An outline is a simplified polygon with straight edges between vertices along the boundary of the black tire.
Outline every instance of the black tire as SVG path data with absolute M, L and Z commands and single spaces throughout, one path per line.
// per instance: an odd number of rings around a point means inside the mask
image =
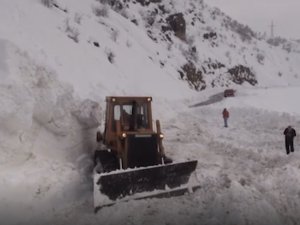
M 100 162 L 103 172 L 110 172 L 118 169 L 119 168 L 118 164 L 118 160 L 116 156 L 112 153 L 106 150 L 102 150 L 98 151 L 95 151 L 94 160 L 94 165 L 97 166 Z

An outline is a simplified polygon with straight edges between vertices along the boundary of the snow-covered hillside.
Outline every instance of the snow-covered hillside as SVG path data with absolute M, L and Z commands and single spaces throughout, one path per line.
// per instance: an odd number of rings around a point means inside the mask
M 19 1 L 15 0 L 0 0 L 0 70 L 0 210 L 1 224 L 199 224 L 299 224 L 300 173 L 299 169 L 298 136 L 295 141 L 296 152 L 286 157 L 284 148 L 282 130 L 290 124 L 300 131 L 299 108 L 296 104 L 299 91 L 299 43 L 293 42 L 286 49 L 287 43 L 272 45 L 245 26 L 233 21 L 217 9 L 209 7 L 202 1 L 190 0 L 186 1 L 134 0 L 115 1 L 105 0 L 71 0 L 42 1 L 38 0 Z M 106 95 L 153 95 L 154 119 L 161 119 L 167 154 L 176 160 L 198 159 L 197 175 L 202 188 L 192 195 L 169 199 L 157 199 L 133 201 L 105 208 L 95 215 L 93 211 L 92 190 L 92 153 L 95 148 L 95 131 L 102 128 L 104 101 Z M 237 97 L 200 107 L 189 107 L 223 91 L 226 86 L 237 89 Z M 222 127 L 221 110 L 228 106 L 231 115 L 228 130 Z M 49 8 L 44 4 L 50 2 Z

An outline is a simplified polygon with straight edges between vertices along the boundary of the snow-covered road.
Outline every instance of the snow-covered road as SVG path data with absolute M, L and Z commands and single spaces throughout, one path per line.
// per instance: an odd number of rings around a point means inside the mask
M 201 189 L 190 195 L 166 199 L 149 199 L 125 202 L 101 209 L 95 216 L 92 211 L 92 192 L 87 188 L 84 195 L 88 198 L 65 203 L 61 210 L 55 212 L 55 218 L 48 215 L 49 223 L 66 224 L 104 224 L 113 225 L 122 223 L 127 224 L 144 224 L 148 225 L 157 224 L 207 224 L 211 225 L 224 224 L 274 224 L 299 224 L 300 171 L 299 137 L 295 139 L 296 152 L 287 156 L 284 147 L 283 129 L 289 124 L 293 125 L 296 129 L 300 127 L 299 117 L 285 112 L 268 111 L 257 107 L 241 107 L 232 103 L 238 99 L 227 99 L 214 105 L 185 109 L 169 120 L 163 122 L 163 128 L 166 135 L 165 146 L 167 153 L 175 160 L 180 161 L 190 159 L 198 159 L 197 177 L 201 185 Z M 229 109 L 230 113 L 229 128 L 224 128 L 221 113 L 222 108 L 226 105 L 230 105 Z M 243 102 L 247 101 L 248 96 L 242 96 Z

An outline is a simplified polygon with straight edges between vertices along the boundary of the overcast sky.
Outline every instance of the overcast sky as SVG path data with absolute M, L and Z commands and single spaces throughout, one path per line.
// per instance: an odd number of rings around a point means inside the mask
M 285 38 L 300 39 L 300 0 L 206 0 L 206 3 L 213 6 L 216 6 L 231 17 L 237 20 L 242 23 L 249 25 L 253 30 L 260 32 L 266 32 L 269 36 L 271 32 L 271 26 L 272 20 L 274 23 L 274 35 L 285 37 Z

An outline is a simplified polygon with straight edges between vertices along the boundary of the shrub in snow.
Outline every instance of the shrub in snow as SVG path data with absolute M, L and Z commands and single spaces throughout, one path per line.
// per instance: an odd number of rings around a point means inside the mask
M 66 20 L 66 24 L 65 31 L 67 34 L 67 36 L 75 42 L 78 43 L 79 41 L 78 36 L 79 38 L 79 31 L 75 28 L 70 25 L 69 20 Z
M 226 51 L 225 55 L 227 58 L 230 65 L 232 60 L 231 57 L 231 56 L 229 51 Z
M 99 42 L 94 41 L 93 44 L 95 47 L 100 47 Z
M 280 37 L 275 37 L 267 40 L 267 42 L 271 45 L 275 46 L 279 46 L 284 50 L 288 52 L 288 53 L 293 52 L 299 53 L 300 51 L 298 50 L 299 48 L 298 44 L 299 40 L 294 41 L 290 41 L 284 38 Z
M 103 5 L 95 7 L 93 9 L 94 14 L 98 17 L 108 17 L 109 15 L 108 10 L 108 6 L 106 5 Z
M 145 14 L 145 18 L 143 18 L 147 23 L 148 26 L 152 26 L 156 20 L 157 14 L 155 11 L 152 11 L 148 13 L 147 14 L 146 16 Z M 142 14 L 141 14 L 142 16 L 144 15 Z
M 275 38 L 271 38 L 266 41 L 271 45 L 276 46 L 280 46 L 278 45 L 283 44 L 287 42 L 287 40 L 281 37 L 273 37 Z
M 115 43 L 117 41 L 119 34 L 118 30 L 114 30 L 114 28 L 111 33 L 111 38 Z
M 258 53 L 256 57 L 258 62 L 263 65 L 263 64 L 265 57 L 263 54 L 259 53 Z
M 255 32 L 253 32 L 251 28 L 246 25 L 246 26 L 241 24 L 236 21 L 235 21 L 230 20 L 226 21 L 229 25 L 232 30 L 233 31 L 237 33 L 240 37 L 242 41 L 250 41 L 253 39 L 251 38 L 256 38 L 256 36 Z
M 203 90 L 206 88 L 206 84 L 204 80 L 203 79 L 202 71 L 198 70 L 192 62 L 189 62 L 182 67 L 182 71 L 179 71 L 181 78 L 182 79 L 187 81 L 191 88 L 192 88 L 198 91 Z
M 54 2 L 54 0 L 41 0 L 41 3 L 47 7 L 49 8 L 53 6 Z
M 281 47 L 289 53 L 292 51 L 292 47 L 291 43 L 287 43 L 283 44 L 283 47 Z
M 126 45 L 129 49 L 132 45 L 131 41 L 127 40 L 126 43 Z
M 189 44 L 188 49 L 186 49 L 182 46 L 180 46 L 180 48 L 182 55 L 188 60 L 186 61 L 190 61 L 197 62 L 198 61 L 198 57 L 197 48 L 194 46 L 190 45 Z
M 189 36 L 186 38 L 186 42 L 189 46 L 193 46 L 195 42 L 195 37 L 193 36 Z
M 124 8 L 124 7 L 121 1 L 119 0 L 95 0 L 98 2 L 103 5 L 107 5 L 111 6 L 111 7 L 113 10 L 118 12 Z
M 137 2 L 138 2 L 143 6 L 147 6 L 151 3 L 159 3 L 163 1 L 161 0 L 137 0 Z
M 68 37 L 74 41 L 74 42 L 78 43 L 79 42 L 78 35 L 79 37 L 79 32 L 77 30 L 73 30 L 73 32 L 68 34 Z
M 112 0 L 95 0 L 98 2 L 102 4 L 107 4 L 111 5 L 116 1 Z
M 128 12 L 125 8 L 123 9 L 119 12 L 120 14 L 120 16 L 121 14 L 124 18 L 129 19 L 129 13 Z
M 109 50 L 106 50 L 107 57 L 110 63 L 114 63 L 115 56 L 113 52 L 112 51 L 108 49 Z
M 211 32 L 203 34 L 203 38 L 206 39 L 217 39 L 217 33 L 215 32 Z
M 74 17 L 74 21 L 78 24 L 81 24 L 82 17 L 79 13 L 75 13 Z
M 258 83 L 254 74 L 251 70 L 251 69 L 242 65 L 238 65 L 228 70 L 229 75 L 230 73 L 231 78 L 230 78 L 233 82 L 237 84 L 241 84 L 245 82 L 247 82 L 252 85 L 256 85 Z

